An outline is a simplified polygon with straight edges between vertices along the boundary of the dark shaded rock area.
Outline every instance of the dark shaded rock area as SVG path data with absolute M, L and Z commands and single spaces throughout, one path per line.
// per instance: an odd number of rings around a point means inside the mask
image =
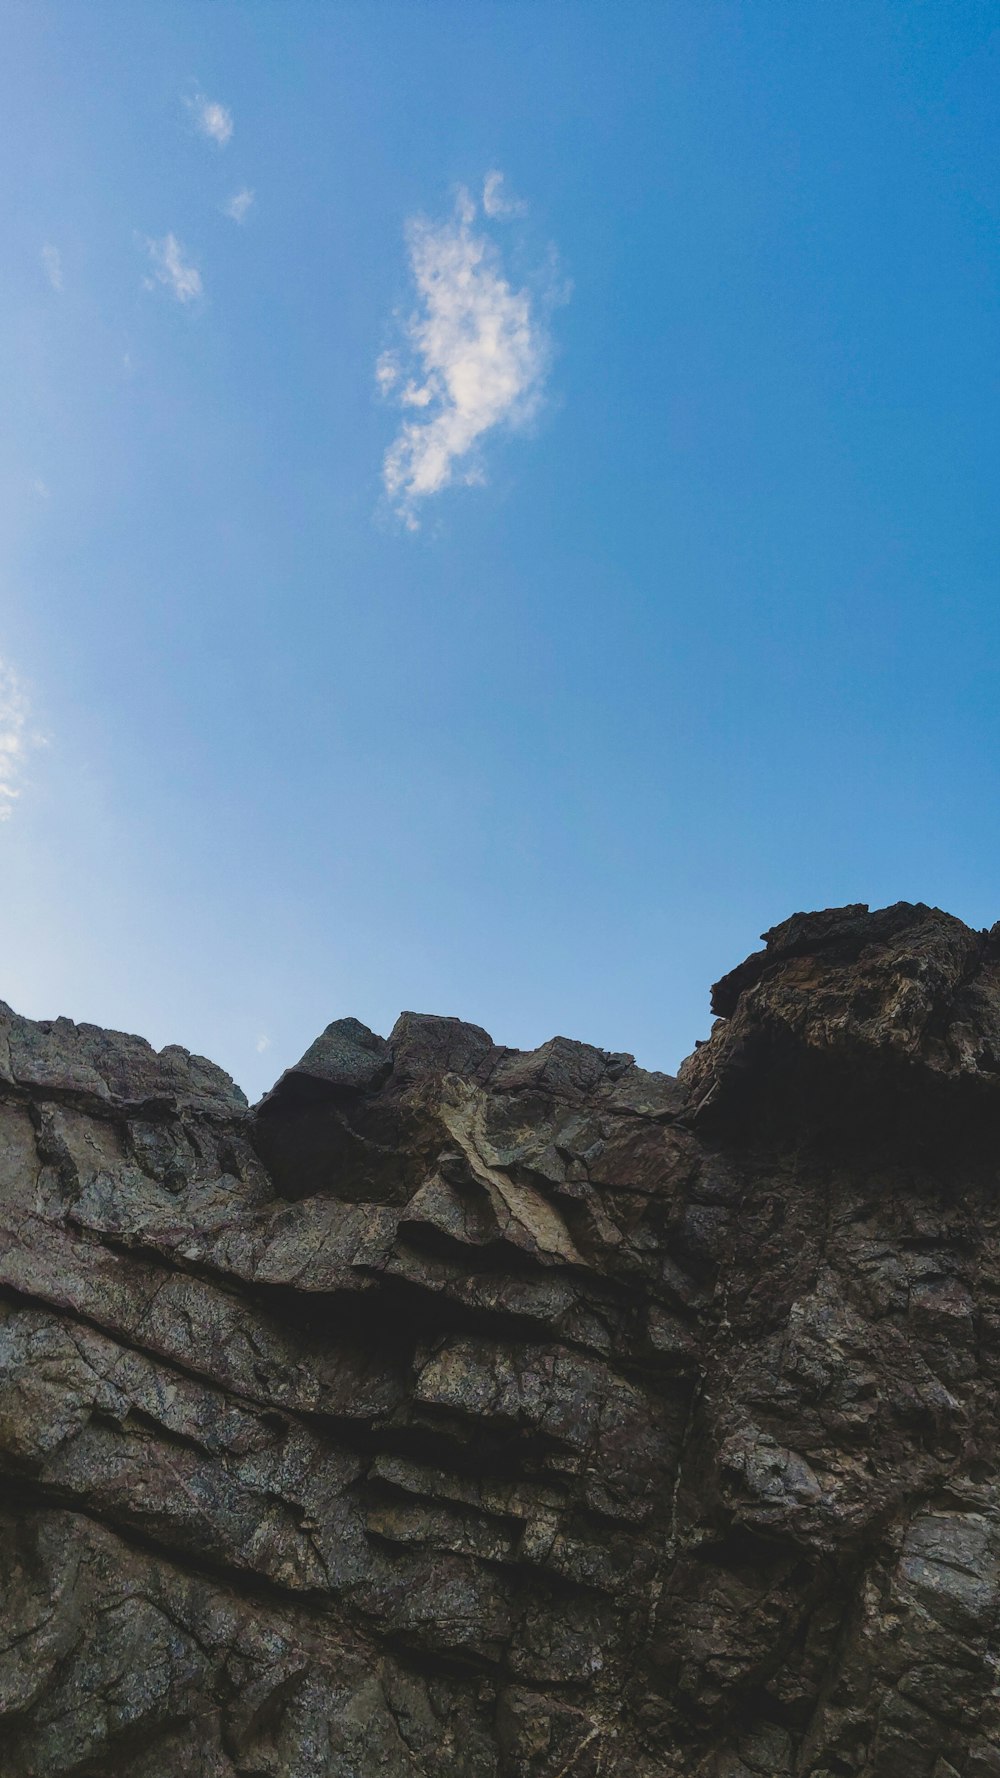
M 84 1025 L 0 1016 L 0 1773 L 3 1778 L 524 1778 L 1000 1778 L 1000 939 L 921 905 L 794 915 L 714 990 L 718 1023 L 675 1079 L 564 1038 L 518 1054 L 458 1020 L 404 1015 L 386 1040 L 351 1019 L 333 1024 L 253 1112 L 224 1073 L 197 1057 Z

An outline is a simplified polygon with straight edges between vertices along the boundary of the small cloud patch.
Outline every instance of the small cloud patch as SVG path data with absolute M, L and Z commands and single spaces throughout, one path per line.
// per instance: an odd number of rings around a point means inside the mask
M 506 192 L 504 176 L 500 171 L 494 170 L 487 174 L 484 184 L 482 201 L 484 213 L 490 218 L 501 218 L 521 216 L 526 212 L 526 204 Z
M 159 282 L 182 304 L 195 300 L 203 294 L 203 286 L 200 272 L 185 256 L 185 249 L 171 232 L 162 238 L 146 240 L 147 250 L 153 271 L 153 278 L 145 281 L 148 288 L 154 288 L 154 282 Z
M 0 822 L 9 819 L 22 790 L 22 783 L 30 748 L 38 741 L 28 733 L 29 705 L 26 693 L 12 668 L 0 657 Z
M 250 188 L 244 188 L 231 198 L 223 208 L 223 213 L 238 224 L 243 224 L 255 201 L 255 194 Z
M 60 250 L 55 245 L 47 244 L 41 248 L 41 256 L 42 264 L 49 282 L 53 290 L 57 292 L 62 292 L 64 285 L 62 261 Z
M 227 146 L 232 137 L 234 128 L 232 113 L 226 106 L 217 101 L 208 99 L 203 93 L 199 92 L 184 100 L 194 118 L 195 124 L 200 133 L 221 148 Z
M 419 503 L 455 483 L 480 484 L 485 478 L 478 452 L 481 442 L 495 428 L 522 425 L 537 408 L 547 363 L 549 335 L 536 298 L 526 288 L 516 289 L 506 276 L 498 246 L 485 227 L 477 227 L 477 205 L 463 189 L 451 217 L 438 225 L 422 217 L 411 220 L 407 230 L 411 271 L 418 305 L 404 325 L 401 350 L 384 352 L 376 363 L 375 380 L 382 395 L 393 399 L 407 416 L 383 460 L 383 481 L 388 496 L 410 529 L 417 529 Z M 517 214 L 524 208 L 503 197 L 501 173 L 491 173 L 486 180 L 483 205 L 486 219 Z

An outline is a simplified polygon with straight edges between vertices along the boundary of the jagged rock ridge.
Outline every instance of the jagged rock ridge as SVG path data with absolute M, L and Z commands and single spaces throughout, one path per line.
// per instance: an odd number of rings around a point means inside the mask
M 334 1023 L 255 1111 L 210 1062 L 87 1026 L 0 1018 L 0 1770 L 5 1778 L 403 1778 L 794 1778 L 1000 1778 L 1000 1142 L 1000 942 L 933 909 L 903 904 L 793 916 L 715 990 L 716 1027 L 675 1080 L 563 1038 L 521 1055 L 458 1020 L 404 1015 L 386 1041 L 351 1019 Z

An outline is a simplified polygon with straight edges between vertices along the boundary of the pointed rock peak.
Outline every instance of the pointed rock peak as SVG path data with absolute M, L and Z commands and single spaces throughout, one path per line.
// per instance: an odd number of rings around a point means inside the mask
M 330 1089 L 359 1092 L 376 1089 L 390 1070 L 392 1059 L 389 1045 L 360 1021 L 351 1016 L 330 1023 L 308 1048 L 298 1063 L 286 1071 L 262 1101 L 258 1110 L 266 1115 L 268 1107 L 289 1097 L 311 1097 Z

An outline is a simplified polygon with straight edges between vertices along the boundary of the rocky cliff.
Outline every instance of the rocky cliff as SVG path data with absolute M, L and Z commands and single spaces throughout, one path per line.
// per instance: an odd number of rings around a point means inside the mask
M 351 1019 L 332 1024 L 253 1112 L 223 1072 L 197 1057 L 84 1025 L 0 1020 L 0 1772 L 4 1778 L 646 1778 L 1000 1778 L 1000 932 L 976 933 L 935 909 L 902 905 L 793 916 L 715 990 L 716 1026 L 676 1080 L 563 1038 L 523 1055 L 456 1020 L 405 1014 L 385 1041 Z

